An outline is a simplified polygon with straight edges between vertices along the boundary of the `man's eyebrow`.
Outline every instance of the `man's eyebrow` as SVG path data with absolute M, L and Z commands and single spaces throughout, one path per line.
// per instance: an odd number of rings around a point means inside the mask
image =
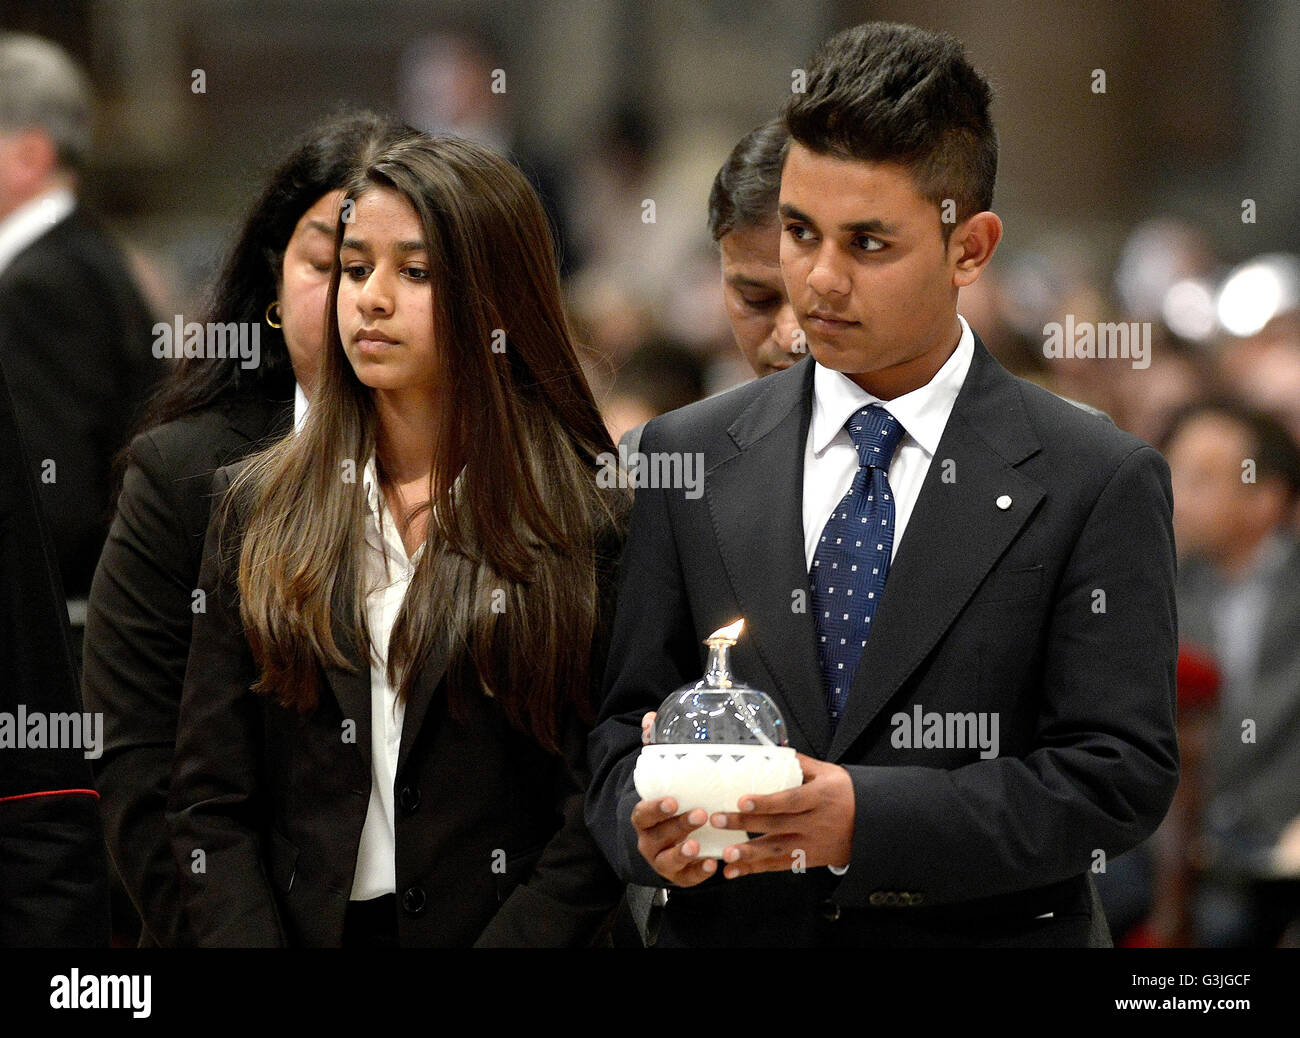
M 313 219 L 308 222 L 308 229 L 320 232 L 332 237 L 335 232 L 335 226 L 320 220 Z
M 877 218 L 867 220 L 857 221 L 841 224 L 839 230 L 846 233 L 864 233 L 891 236 L 897 234 L 898 228 Z M 779 213 L 782 218 L 796 221 L 816 227 L 816 222 L 810 217 L 789 203 L 784 203 L 779 206 Z

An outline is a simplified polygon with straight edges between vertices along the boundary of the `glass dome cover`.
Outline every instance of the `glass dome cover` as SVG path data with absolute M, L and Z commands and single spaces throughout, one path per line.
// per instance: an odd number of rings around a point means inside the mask
M 784 747 L 788 742 L 784 719 L 772 699 L 765 693 L 736 680 L 731 673 L 729 653 L 739 636 L 745 621 L 740 620 L 713 633 L 706 641 L 710 651 L 703 679 L 670 694 L 659 707 L 650 742 L 656 745 L 683 745 L 716 744 Z

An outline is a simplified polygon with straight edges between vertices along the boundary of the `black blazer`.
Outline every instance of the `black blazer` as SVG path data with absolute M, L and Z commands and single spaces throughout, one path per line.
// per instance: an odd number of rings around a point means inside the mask
M 124 885 L 142 919 L 141 945 L 175 946 L 184 933 L 182 903 L 165 818 L 181 694 L 190 641 L 193 606 L 210 506 L 211 482 L 214 471 L 289 431 L 293 404 L 253 398 L 224 403 L 151 429 L 132 440 L 117 511 L 91 585 L 83 649 L 82 693 L 87 709 L 104 712 L 105 748 L 94 766 L 108 845 Z
M 199 585 L 208 589 L 206 614 L 196 616 L 167 815 L 193 937 L 204 946 L 339 946 L 372 782 L 369 668 L 341 624 L 334 635 L 357 670 L 326 669 L 318 708 L 306 718 L 248 690 L 257 674 L 239 619 L 236 580 L 238 538 L 227 538 L 220 554 L 215 520 L 208 533 Z M 406 707 L 396 777 L 396 881 L 401 946 L 570 946 L 591 943 L 604 929 L 622 890 L 583 822 L 588 726 L 569 716 L 562 729 L 562 756 L 547 755 L 532 739 L 511 728 L 494 698 L 473 696 L 467 721 L 450 717 L 442 687 L 448 653 L 445 644 L 420 674 Z M 620 538 L 612 533 L 601 546 L 598 577 L 604 617 L 611 615 Z M 593 674 L 601 674 L 608 638 L 607 629 L 593 644 Z M 222 469 L 213 485 L 219 493 L 228 485 L 232 469 Z M 333 615 L 349 615 L 341 595 Z M 355 739 L 342 737 L 352 721 Z
M 822 868 L 725 880 L 718 874 L 696 888 L 671 891 L 660 922 L 660 945 L 1073 945 L 1109 943 L 1087 870 L 1135 845 L 1154 830 L 1170 803 L 1178 778 L 1174 717 L 1176 639 L 1171 494 L 1167 465 L 1157 452 L 1130 435 L 1002 369 L 976 337 L 975 354 L 894 561 L 847 707 L 833 738 L 829 732 L 812 616 L 797 604 L 808 588 L 802 517 L 803 457 L 812 404 L 814 364 L 804 364 L 649 422 L 639 445 L 642 452 L 704 452 L 704 494 L 692 501 L 679 490 L 638 488 L 625 555 L 601 721 L 592 736 L 588 822 L 621 877 L 636 884 L 663 885 L 638 852 L 629 816 L 639 798 L 632 783 L 642 713 L 703 671 L 707 633 L 743 615 L 748 626 L 733 654 L 737 674 L 775 697 L 797 750 L 848 768 L 857 805 L 850 869 L 841 879 Z M 927 712 L 986 712 L 999 718 L 1000 754 L 982 761 L 977 748 L 893 748 L 891 716 L 919 705 Z
M 84 747 L 38 748 L 0 747 L 0 947 L 106 947 L 109 939 L 108 873 L 89 762 Z M 0 710 L 16 722 L 20 706 L 31 714 L 70 714 L 81 710 L 69 647 L 67 610 L 47 529 L 39 507 L 32 473 L 14 417 L 3 372 L 0 368 L 0 632 Z
M 74 599 L 86 596 L 111 517 L 112 462 L 140 417 L 145 400 L 164 371 L 164 363 L 152 357 L 152 317 L 117 246 L 99 223 L 80 206 L 19 254 L 0 275 L 0 353 L 14 396 L 15 413 L 29 445 L 29 462 L 38 476 L 46 459 L 55 461 L 55 482 L 38 482 L 41 501 L 49 520 L 66 594 Z

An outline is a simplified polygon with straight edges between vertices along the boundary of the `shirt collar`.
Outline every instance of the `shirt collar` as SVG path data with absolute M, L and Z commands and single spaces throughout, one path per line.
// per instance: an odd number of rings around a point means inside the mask
M 293 424 L 294 433 L 300 432 L 306 417 L 309 401 L 300 384 L 295 381 Z
M 363 474 L 363 490 L 366 503 L 369 513 L 379 520 L 381 516 L 381 491 L 377 471 L 376 457 L 372 454 L 365 467 Z
M 817 364 L 814 374 L 814 400 L 809 436 L 815 454 L 820 456 L 843 429 L 850 416 L 870 403 L 880 403 L 895 417 L 910 437 L 931 457 L 935 454 L 960 389 L 968 372 L 974 351 L 973 333 L 964 318 L 957 314 L 962 330 L 957 346 L 933 378 L 925 385 L 886 402 L 863 389 L 842 373 Z
M 0 223 L 0 270 L 4 269 L 22 252 L 70 214 L 75 207 L 75 195 L 68 186 L 58 186 L 21 205 Z

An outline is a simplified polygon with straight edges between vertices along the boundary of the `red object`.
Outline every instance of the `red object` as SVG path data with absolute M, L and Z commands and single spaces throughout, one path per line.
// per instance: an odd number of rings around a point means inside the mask
M 1220 674 L 1213 655 L 1203 647 L 1186 643 L 1180 646 L 1177 662 L 1176 684 L 1179 708 L 1194 708 L 1212 706 L 1217 700 L 1221 682 Z
M 4 802 L 49 796 L 76 795 L 87 795 L 99 799 L 99 793 L 92 789 L 64 789 L 60 790 L 39 791 L 0 797 L 0 802 Z
M 1136 925 L 1121 937 L 1116 943 L 1117 947 L 1128 948 L 1155 948 L 1160 946 L 1153 933 L 1148 921 L 1144 921 Z

